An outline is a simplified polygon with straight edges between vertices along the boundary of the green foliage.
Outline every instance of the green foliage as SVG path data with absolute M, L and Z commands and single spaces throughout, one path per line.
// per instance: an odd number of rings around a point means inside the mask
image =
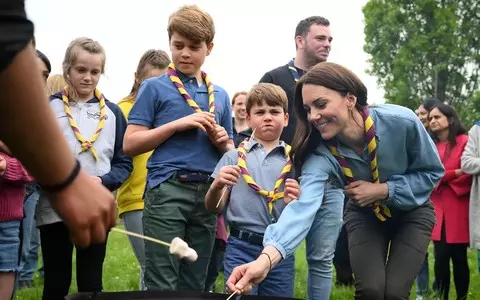
M 369 61 L 371 68 L 366 72 L 377 77 L 379 85 L 385 88 L 385 101 L 415 109 L 424 98 L 433 97 L 453 105 L 459 110 L 463 110 L 462 114 L 467 116 L 468 122 L 475 118 L 472 109 L 479 107 L 478 96 L 474 99 L 474 94 L 479 88 L 480 54 L 480 1 L 476 0 L 370 0 L 363 9 L 365 20 L 365 44 L 364 49 L 371 57 Z

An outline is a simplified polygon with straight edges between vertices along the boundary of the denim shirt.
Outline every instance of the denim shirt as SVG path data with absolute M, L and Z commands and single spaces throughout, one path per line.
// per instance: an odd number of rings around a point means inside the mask
M 375 105 L 369 109 L 375 125 L 377 141 L 377 160 L 380 178 L 380 183 L 387 183 L 389 195 L 385 202 L 388 206 L 404 210 L 410 210 L 422 205 L 427 201 L 432 190 L 444 174 L 444 169 L 436 149 L 435 145 L 422 124 L 411 110 L 400 106 L 388 104 Z M 284 257 L 292 253 L 308 233 L 316 213 L 320 207 L 322 197 L 339 197 L 339 201 L 343 201 L 343 195 L 338 195 L 338 190 L 346 184 L 346 180 L 337 161 L 325 145 L 321 144 L 306 161 L 303 167 L 300 184 L 301 194 L 298 200 L 292 202 L 284 210 L 278 222 L 268 227 L 265 234 L 264 241 L 264 246 L 271 245 L 278 249 Z M 371 172 L 367 157 L 367 148 L 361 157 L 348 148 L 339 143 L 338 150 L 345 158 L 356 179 L 367 181 L 371 181 Z M 324 187 L 328 180 L 327 188 Z

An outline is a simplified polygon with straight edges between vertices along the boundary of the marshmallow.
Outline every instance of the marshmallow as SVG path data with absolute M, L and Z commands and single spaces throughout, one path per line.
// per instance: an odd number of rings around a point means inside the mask
M 178 237 L 175 237 L 172 241 L 169 249 L 171 254 L 176 256 L 180 258 L 186 258 L 187 260 L 192 261 L 192 262 L 197 260 L 198 256 L 195 250 L 189 247 L 187 243 Z

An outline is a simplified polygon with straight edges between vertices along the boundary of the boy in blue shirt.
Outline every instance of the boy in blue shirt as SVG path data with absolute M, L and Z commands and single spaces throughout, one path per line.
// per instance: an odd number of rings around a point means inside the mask
M 213 84 L 205 73 L 201 71 L 201 67 L 213 48 L 214 26 L 211 16 L 195 6 L 184 6 L 169 17 L 168 31 L 173 64 L 168 67 L 167 74 L 144 81 L 129 116 L 129 123 L 125 138 L 124 149 L 127 154 L 133 156 L 154 150 L 147 164 L 148 171 L 143 222 L 145 235 L 169 242 L 175 237 L 183 238 L 199 255 L 198 260 L 192 264 L 169 255 L 169 248 L 151 243 L 146 243 L 145 248 L 146 265 L 145 282 L 147 290 L 184 290 L 203 291 L 207 269 L 215 237 L 216 216 L 205 209 L 204 198 L 211 182 L 210 175 L 222 154 L 233 147 L 232 135 L 231 108 L 229 97 L 223 89 Z
M 269 255 L 263 252 L 263 235 L 268 225 L 276 222 L 287 203 L 299 197 L 299 190 L 298 183 L 293 179 L 286 179 L 292 177 L 291 161 L 289 156 L 290 146 L 279 139 L 284 127 L 288 125 L 288 102 L 286 94 L 280 87 L 269 83 L 261 83 L 254 86 L 247 95 L 247 121 L 250 128 L 254 129 L 253 138 L 240 144 L 239 149 L 233 149 L 225 154 L 217 165 L 212 175 L 214 180 L 206 196 L 206 206 L 211 212 L 220 213 L 225 209 L 225 214 L 230 230 L 224 261 L 225 278 L 228 278 L 235 267 L 254 260 L 260 255 Z M 269 274 L 266 279 L 253 290 L 252 294 L 263 296 L 276 296 L 293 297 L 294 291 L 294 256 L 292 255 L 280 263 Z M 217 205 L 219 199 L 223 195 L 222 201 Z M 228 185 L 233 188 L 225 190 Z

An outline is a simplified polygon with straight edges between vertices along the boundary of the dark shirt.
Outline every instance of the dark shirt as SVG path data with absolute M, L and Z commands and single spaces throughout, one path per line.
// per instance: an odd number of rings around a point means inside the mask
M 288 68 L 288 64 L 286 64 L 264 74 L 264 75 L 260 80 L 260 82 L 270 83 L 275 84 L 283 88 L 287 95 L 288 99 L 288 104 L 289 122 L 288 126 L 284 129 L 280 139 L 291 145 L 293 138 L 295 134 L 295 129 L 297 121 L 296 116 L 294 110 L 294 95 L 296 83 L 293 76 Z M 298 71 L 300 78 L 305 72 L 302 70 L 297 68 L 297 73 Z

